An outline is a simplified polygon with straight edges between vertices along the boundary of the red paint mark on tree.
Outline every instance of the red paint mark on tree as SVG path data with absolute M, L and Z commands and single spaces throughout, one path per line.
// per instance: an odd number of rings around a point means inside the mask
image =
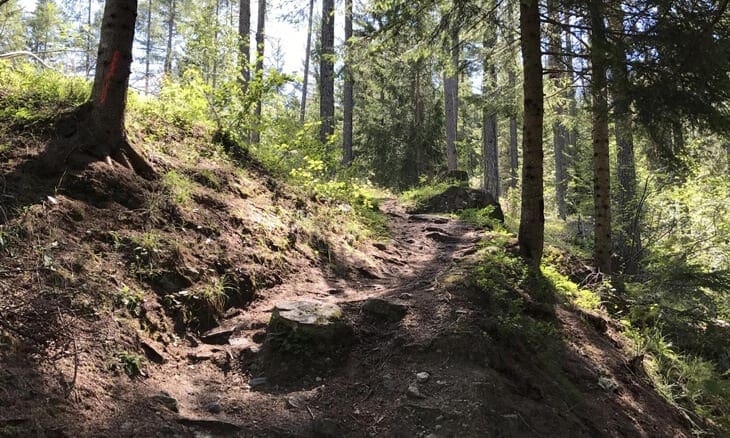
M 113 54 L 110 66 L 108 71 L 104 79 L 103 87 L 101 92 L 100 101 L 101 104 L 104 104 L 107 97 L 108 90 L 112 80 L 114 77 L 118 68 L 120 57 L 121 59 L 121 54 L 119 50 L 115 50 Z

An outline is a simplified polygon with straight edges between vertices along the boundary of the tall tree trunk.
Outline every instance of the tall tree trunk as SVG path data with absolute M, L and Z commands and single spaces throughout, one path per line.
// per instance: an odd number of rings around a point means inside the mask
M 106 0 L 101 29 L 96 70 L 90 100 L 76 111 L 69 120 L 59 124 L 59 128 L 64 130 L 59 139 L 51 144 L 42 159 L 48 169 L 57 170 L 67 166 L 82 166 L 98 160 L 115 161 L 146 176 L 154 175 L 153 168 L 128 144 L 124 128 L 124 118 L 129 79 L 133 57 L 132 49 L 137 11 L 137 0 Z
M 148 0 L 146 31 L 145 63 L 145 94 L 149 94 L 149 87 L 151 52 L 152 52 L 151 41 L 151 32 L 152 12 L 153 0 Z
M 510 164 L 510 188 L 517 188 L 518 178 L 519 159 L 518 144 L 518 124 L 516 116 L 513 109 L 510 114 L 509 121 L 509 142 Z M 516 87 L 516 74 L 513 70 L 508 73 L 508 79 L 510 88 L 513 89 Z
M 496 28 L 493 26 L 488 26 L 486 32 L 484 43 L 485 54 L 484 58 L 482 91 L 483 105 L 482 141 L 483 175 L 483 189 L 498 201 L 500 193 L 499 180 L 498 149 L 497 134 L 497 114 L 494 108 L 490 103 L 494 98 L 491 94 L 497 89 L 497 72 L 495 67 L 495 63 L 490 53 L 496 43 Z
M 251 142 L 254 144 L 260 144 L 261 123 L 263 92 L 264 58 L 265 34 L 266 6 L 266 0 L 259 0 L 258 5 L 257 27 L 256 38 L 256 55 L 255 76 L 257 83 L 258 92 L 254 114 L 255 126 L 251 134 Z
M 458 79 L 459 57 L 459 28 L 457 23 L 451 23 L 451 35 L 449 41 L 451 58 L 450 62 L 451 66 L 444 71 L 444 93 L 446 140 L 446 148 L 447 164 L 449 172 L 456 171 L 458 167 L 456 143 L 458 132 L 457 122 L 458 118 Z
M 85 75 L 87 78 L 90 77 L 91 71 L 91 61 L 92 39 L 91 27 L 92 23 L 92 0 L 88 0 L 87 11 L 87 23 L 86 36 L 85 71 Z
M 513 8 L 511 2 L 504 2 L 507 9 L 508 33 L 508 43 L 510 46 L 510 53 L 507 68 L 509 95 L 511 100 L 510 104 L 509 123 L 509 143 L 510 171 L 509 188 L 516 188 L 518 181 L 519 154 L 518 147 L 518 133 L 517 112 L 516 81 L 517 58 L 513 46 L 513 41 L 515 34 L 512 30 L 518 24 L 514 22 Z
M 216 0 L 215 5 L 215 16 L 213 38 L 211 42 L 212 56 L 210 56 L 208 61 L 212 64 L 212 73 L 211 77 L 212 81 L 212 88 L 217 89 L 218 65 L 219 48 L 218 43 L 218 34 L 220 26 L 219 22 L 220 0 Z
M 568 180 L 565 159 L 565 152 L 567 140 L 567 130 L 562 119 L 565 113 L 562 101 L 559 99 L 554 106 L 554 110 L 556 118 L 552 126 L 555 168 L 556 204 L 559 218 L 565 220 L 567 216 L 566 196 Z M 562 48 L 561 39 L 561 32 L 559 26 L 553 26 L 550 33 L 549 40 L 549 48 L 552 53 L 548 59 L 549 67 L 551 71 L 550 77 L 557 89 L 563 86 L 562 81 L 565 75 L 557 72 L 564 68 L 561 64 L 559 54 Z M 558 22 L 558 14 L 557 10 L 558 6 L 556 0 L 551 0 L 548 4 L 549 12 L 552 20 Z
M 310 0 L 307 33 L 307 39 L 305 56 L 304 69 L 303 85 L 301 98 L 300 115 L 300 124 L 303 124 L 305 119 L 307 98 L 309 81 L 309 76 L 311 52 L 312 26 L 313 24 L 314 0 Z
M 603 0 L 591 0 L 589 6 L 591 29 L 591 50 L 590 55 L 592 72 L 591 77 L 592 122 L 593 166 L 594 200 L 594 263 L 601 272 L 607 274 L 611 273 L 612 236 L 611 229 L 610 180 L 609 143 L 607 89 L 606 73 L 607 69 L 608 45 L 604 21 L 605 15 Z
M 614 236 L 614 246 L 619 259 L 619 269 L 625 274 L 636 274 L 638 270 L 639 260 L 641 252 L 641 239 L 636 188 L 636 171 L 634 151 L 633 126 L 630 100 L 628 96 L 628 89 L 629 85 L 626 52 L 623 45 L 619 42 L 615 49 L 611 69 L 613 78 L 612 87 L 614 113 L 615 135 L 617 147 L 616 165 L 618 188 L 616 195 L 617 217 L 618 226 Z M 614 34 L 621 35 L 623 30 L 623 13 L 620 8 L 615 8 L 609 15 L 609 22 Z
M 321 121 L 320 134 L 320 140 L 325 144 L 334 133 L 334 0 L 323 0 L 322 5 L 322 9 L 320 69 L 320 117 Z
M 544 234 L 543 157 L 542 133 L 543 129 L 543 86 L 540 41 L 540 25 L 539 4 L 537 0 L 520 0 L 520 16 L 521 42 L 524 78 L 523 86 L 524 96 L 523 155 L 521 215 L 518 239 L 520 253 L 526 258 L 532 267 L 539 267 L 543 250 Z
M 167 23 L 167 40 L 166 51 L 163 70 L 165 75 L 167 76 L 171 75 L 172 69 L 173 44 L 175 20 L 176 18 L 176 0 L 170 0 Z
M 250 0 L 240 0 L 239 11 L 239 17 L 238 30 L 240 42 L 239 51 L 239 66 L 241 73 L 241 87 L 244 94 L 247 92 L 250 79 L 250 13 Z
M 345 49 L 346 47 L 344 88 L 343 129 L 343 165 L 349 167 L 353 159 L 353 120 L 354 98 L 354 81 L 352 67 L 351 39 L 353 35 L 353 23 L 352 19 L 353 9 L 353 0 L 345 0 Z

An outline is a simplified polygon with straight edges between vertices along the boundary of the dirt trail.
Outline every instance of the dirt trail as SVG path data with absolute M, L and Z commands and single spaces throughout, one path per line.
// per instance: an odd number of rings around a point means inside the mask
M 6 414 L 0 408 L 0 433 L 16 426 L 51 436 L 208 437 L 215 436 L 270 437 L 349 437 L 620 436 L 690 436 L 685 419 L 654 392 L 645 379 L 630 368 L 622 349 L 622 336 L 609 327 L 608 333 L 599 333 L 572 310 L 559 306 L 552 322 L 565 338 L 563 363 L 548 372 L 534 350 L 510 339 L 498 339 L 500 321 L 490 314 L 485 291 L 451 285 L 444 278 L 465 275 L 465 265 L 478 262 L 474 256 L 480 240 L 489 239 L 489 234 L 463 222 L 435 215 L 408 215 L 395 200 L 386 200 L 380 208 L 389 216 L 391 240 L 349 252 L 331 252 L 328 266 L 313 258 L 306 267 L 297 265 L 295 275 L 277 286 L 260 292 L 248 307 L 229 309 L 217 328 L 198 336 L 162 340 L 154 330 L 137 331 L 137 339 L 123 341 L 140 346 L 149 360 L 143 378 L 129 379 L 126 375 L 109 373 L 104 362 L 115 352 L 121 325 L 129 321 L 99 318 L 85 346 L 81 345 L 76 364 L 67 359 L 58 376 L 78 376 L 65 397 L 35 390 L 59 386 L 50 372 L 41 375 L 46 381 L 24 381 L 23 364 L 0 373 L 0 383 L 19 392 L 4 394 L 0 401 L 13 400 Z M 354 330 L 355 341 L 344 363 L 332 363 L 324 356 L 318 368 L 275 381 L 262 364 L 262 350 L 272 309 L 281 301 L 314 300 L 339 304 Z M 368 298 L 380 298 L 406 309 L 404 318 L 390 321 L 369 317 L 362 307 Z M 162 304 L 151 299 L 142 306 L 149 324 L 156 313 L 162 315 Z M 607 389 L 601 382 L 616 383 Z
M 173 362 L 158 369 L 145 381 L 148 388 L 169 393 L 181 407 L 179 417 L 159 409 L 164 425 L 185 425 L 196 436 L 420 436 L 424 437 L 539 436 L 686 436 L 686 426 L 676 410 L 659 398 L 646 383 L 627 369 L 618 333 L 598 334 L 567 309 L 558 309 L 558 323 L 570 338 L 562 372 L 580 388 L 573 401 L 566 401 L 565 390 L 520 344 L 505 349 L 495 345 L 486 334 L 495 322 L 485 317 L 480 302 L 465 291 L 447 290 L 439 280 L 454 266 L 454 262 L 471 255 L 483 234 L 466 223 L 432 215 L 409 215 L 392 199 L 381 207 L 390 218 L 392 242 L 372 249 L 371 256 L 381 262 L 359 270 L 360 275 L 349 279 L 323 276 L 319 268 L 301 272 L 297 279 L 267 291 L 252 307 L 223 321 L 221 327 L 237 327 L 228 345 L 183 348 L 179 356 L 197 354 L 212 360 L 193 360 L 187 365 Z M 324 357 L 322 371 L 273 384 L 262 372 L 256 359 L 272 309 L 279 301 L 296 300 L 330 301 L 340 305 L 355 329 L 356 342 L 344 365 L 328 368 Z M 363 314 L 362 303 L 373 296 L 406 306 L 408 312 L 401 322 L 376 321 Z M 130 434 L 144 434 L 151 424 L 127 421 Z M 597 384 L 603 376 L 611 376 L 620 388 L 608 390 Z

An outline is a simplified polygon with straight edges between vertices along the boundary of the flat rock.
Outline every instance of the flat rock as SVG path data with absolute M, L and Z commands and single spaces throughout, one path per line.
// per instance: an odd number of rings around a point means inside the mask
M 147 358 L 151 361 L 160 364 L 165 364 L 166 360 L 161 351 L 157 346 L 150 342 L 146 341 L 142 341 L 140 344 Z
M 215 431 L 219 433 L 226 433 L 237 432 L 243 429 L 239 425 L 229 422 L 213 418 L 197 417 L 179 417 L 177 420 L 180 424 Z
M 212 344 L 224 344 L 228 343 L 228 340 L 234 333 L 239 327 L 235 325 L 231 326 L 223 327 L 222 326 L 216 327 L 203 333 L 200 337 L 201 341 L 205 343 Z
M 460 238 L 450 235 L 438 232 L 431 232 L 427 234 L 426 233 L 426 237 L 438 242 L 445 243 L 457 243 L 462 242 Z
M 407 314 L 407 307 L 401 304 L 395 303 L 379 298 L 368 298 L 363 304 L 362 308 L 363 312 L 372 317 L 379 319 L 383 319 L 392 322 L 400 321 Z
M 150 397 L 150 401 L 156 404 L 159 404 L 173 412 L 178 412 L 179 410 L 178 401 L 174 398 L 168 393 L 163 391 L 158 394 Z

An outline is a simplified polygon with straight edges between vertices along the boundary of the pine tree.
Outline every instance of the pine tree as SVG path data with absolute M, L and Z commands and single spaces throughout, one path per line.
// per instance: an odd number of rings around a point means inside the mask
M 523 80 L 524 99 L 523 150 L 521 215 L 518 238 L 520 252 L 533 267 L 538 267 L 542 258 L 544 235 L 543 158 L 542 134 L 543 126 L 543 87 L 540 42 L 540 25 L 539 2 L 535 0 L 520 0 L 520 23 L 524 81 Z
M 323 0 L 322 4 L 320 58 L 320 116 L 321 124 L 319 137 L 321 142 L 326 143 L 334 133 L 334 0 Z

